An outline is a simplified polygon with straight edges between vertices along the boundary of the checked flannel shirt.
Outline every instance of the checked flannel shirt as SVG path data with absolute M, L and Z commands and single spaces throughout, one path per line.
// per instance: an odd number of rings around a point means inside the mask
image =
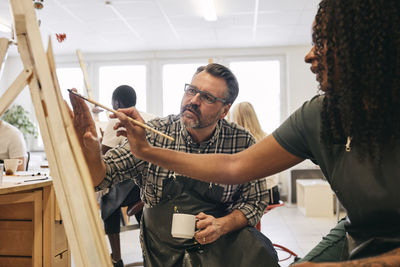
M 150 131 L 147 131 L 147 140 L 151 145 L 190 153 L 234 153 L 242 151 L 255 143 L 254 139 L 249 132 L 234 123 L 230 123 L 223 119 L 219 121 L 211 138 L 201 143 L 195 143 L 187 131 L 180 118 L 180 115 L 170 115 L 167 117 L 161 118 L 157 118 L 147 122 L 149 126 L 158 130 L 174 138 L 176 141 L 171 141 Z M 130 151 L 129 144 L 127 141 L 118 147 L 109 150 L 104 157 L 106 168 L 106 177 L 95 189 L 100 190 L 111 186 L 125 179 L 133 179 L 141 189 L 141 198 L 148 206 L 155 206 L 161 200 L 163 187 L 162 186 L 164 179 L 171 178 L 174 172 L 160 167 L 145 161 L 135 158 Z M 248 225 L 253 226 L 259 221 L 267 205 L 268 197 L 268 193 L 265 178 L 238 185 L 227 185 L 217 184 L 225 189 L 220 203 L 227 207 L 227 211 L 231 212 L 235 209 L 240 210 L 248 220 Z

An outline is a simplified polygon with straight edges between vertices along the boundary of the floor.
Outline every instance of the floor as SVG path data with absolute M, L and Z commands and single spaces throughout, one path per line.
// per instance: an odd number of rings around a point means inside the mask
M 331 217 L 307 217 L 303 215 L 295 205 L 285 203 L 284 207 L 279 207 L 272 210 L 263 216 L 261 220 L 261 232 L 271 239 L 272 243 L 280 245 L 285 247 L 297 254 L 300 257 L 302 257 L 308 252 L 321 240 L 322 236 L 326 235 L 336 224 L 336 215 L 332 215 Z M 289 259 L 279 262 L 282 267 L 289 266 L 295 258 L 291 257 Z M 280 260 L 287 258 L 289 254 L 277 249 Z
M 261 231 L 270 238 L 273 243 L 281 245 L 289 249 L 295 253 L 301 258 L 320 241 L 322 236 L 326 235 L 329 231 L 336 223 L 336 216 L 328 217 L 306 217 L 298 210 L 296 205 L 288 204 L 286 202 L 284 206 L 273 209 L 263 216 L 261 220 Z M 121 233 L 122 252 L 122 256 L 125 266 L 143 266 L 137 263 L 142 261 L 141 250 L 139 242 L 139 230 L 132 230 Z M 288 259 L 280 262 L 281 267 L 289 266 L 293 261 L 293 256 Z M 285 259 L 290 255 L 286 252 L 277 250 L 280 259 Z M 133 217 L 130 219 L 135 223 L 135 218 Z

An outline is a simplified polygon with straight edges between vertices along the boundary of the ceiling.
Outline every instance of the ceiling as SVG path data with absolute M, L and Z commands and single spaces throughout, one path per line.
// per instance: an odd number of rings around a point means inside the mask
M 281 46 L 311 44 L 311 25 L 316 12 L 317 6 L 320 0 L 215 0 L 216 11 L 218 20 L 213 22 L 204 20 L 201 13 L 200 0 L 113 0 L 109 1 L 99 0 L 43 0 L 44 8 L 36 11 L 40 24 L 42 38 L 47 40 L 48 36 L 52 36 L 54 53 L 59 55 L 64 54 L 73 54 L 78 49 L 85 53 L 93 53 L 138 51 L 195 49 Z M 11 24 L 12 18 L 7 0 L 0 0 L 0 22 Z M 66 39 L 62 42 L 57 41 L 56 34 L 66 33 Z M 0 37 L 10 37 L 10 33 L 0 32 Z

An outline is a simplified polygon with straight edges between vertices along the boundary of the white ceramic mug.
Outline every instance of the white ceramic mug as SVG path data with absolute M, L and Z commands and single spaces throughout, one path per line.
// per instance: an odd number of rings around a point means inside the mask
M 171 235 L 175 238 L 184 238 L 189 239 L 193 238 L 195 231 L 196 218 L 195 215 L 189 214 L 178 213 L 174 213 L 173 215 L 172 222 Z
M 10 174 L 14 174 L 17 171 L 18 165 L 22 164 L 23 161 L 20 159 L 4 159 L 4 165 L 6 173 L 8 173 L 13 172 Z

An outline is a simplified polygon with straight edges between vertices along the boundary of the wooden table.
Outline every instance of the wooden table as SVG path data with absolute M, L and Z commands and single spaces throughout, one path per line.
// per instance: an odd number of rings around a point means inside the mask
M 21 173 L 11 176 L 3 176 L 3 182 L 0 186 L 0 266 L 16 267 L 17 266 L 31 266 L 38 267 L 44 266 L 67 267 L 71 265 L 70 254 L 66 237 L 60 214 L 58 210 L 51 178 L 43 174 L 31 176 L 26 173 Z M 41 179 L 43 180 L 31 181 L 34 179 Z

